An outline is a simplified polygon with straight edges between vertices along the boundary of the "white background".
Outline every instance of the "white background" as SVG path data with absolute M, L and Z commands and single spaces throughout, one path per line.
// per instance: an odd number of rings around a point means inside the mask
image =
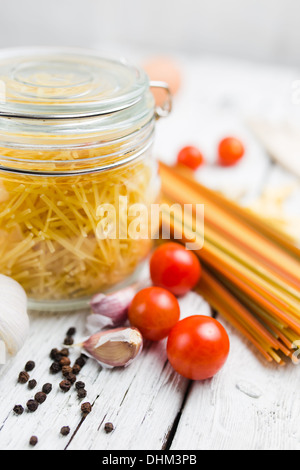
M 281 64 L 300 65 L 300 56 L 299 52 L 300 36 L 299 20 L 300 16 L 300 2 L 295 0 L 107 0 L 1 0 L 0 25 L 0 47 L 7 47 L 25 45 L 47 45 L 96 46 L 102 49 L 121 46 L 125 51 L 142 46 L 145 51 L 192 53 L 207 53 Z

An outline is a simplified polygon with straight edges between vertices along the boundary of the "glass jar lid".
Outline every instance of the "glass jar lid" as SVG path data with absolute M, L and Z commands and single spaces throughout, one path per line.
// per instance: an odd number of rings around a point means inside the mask
M 119 165 L 131 158 L 136 158 L 152 145 L 156 119 L 169 115 L 172 107 L 172 97 L 167 84 L 160 82 L 150 82 L 146 72 L 124 60 L 114 60 L 101 57 L 96 52 L 82 49 L 25 48 L 17 49 L 0 50 L 0 170 L 48 174 L 56 172 L 85 171 L 110 165 Z M 167 100 L 161 107 L 156 106 L 151 87 L 164 88 Z
M 58 119 L 65 119 L 95 116 L 114 113 L 131 107 L 142 100 L 149 87 L 149 79 L 145 72 L 141 69 L 128 63 L 124 60 L 117 61 L 98 56 L 95 52 L 77 49 L 27 48 L 15 50 L 13 49 L 1 51 L 0 56 L 0 116 L 23 118 Z

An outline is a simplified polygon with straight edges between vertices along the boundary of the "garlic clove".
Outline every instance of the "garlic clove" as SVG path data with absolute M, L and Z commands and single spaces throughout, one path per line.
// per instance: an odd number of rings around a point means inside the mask
M 11 278 L 0 274 L 0 298 L 1 302 L 0 317 L 0 339 L 5 342 L 6 349 L 9 354 L 14 355 L 21 349 L 25 342 L 29 331 L 29 318 L 27 312 L 27 296 L 20 284 Z
M 88 334 L 92 335 L 107 327 L 112 327 L 113 325 L 111 319 L 102 315 L 98 314 L 92 314 L 87 316 L 86 321 L 86 329 Z
M 95 295 L 90 302 L 93 314 L 87 318 L 87 327 L 91 334 L 92 333 L 102 328 L 110 326 L 115 327 L 122 325 L 128 320 L 128 309 L 137 291 L 135 286 L 131 286 L 107 295 L 102 293 Z
M 143 344 L 143 339 L 141 333 L 135 328 L 130 327 L 126 328 L 118 328 L 100 332 L 93 335 L 82 344 L 84 350 L 101 364 L 108 367 L 122 367 L 127 366 L 139 355 L 142 350 Z

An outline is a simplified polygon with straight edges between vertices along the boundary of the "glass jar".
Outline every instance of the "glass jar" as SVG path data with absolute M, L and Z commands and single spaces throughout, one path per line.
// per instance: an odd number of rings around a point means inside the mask
M 30 308 L 41 310 L 68 310 L 85 306 L 93 294 L 113 289 L 130 282 L 151 248 L 151 237 L 128 237 L 128 229 L 133 219 L 128 214 L 128 206 L 141 204 L 147 208 L 158 201 L 160 187 L 155 160 L 151 157 L 156 118 L 168 114 L 171 107 L 170 94 L 165 108 L 156 109 L 150 86 L 161 86 L 168 90 L 164 83 L 150 84 L 147 75 L 142 70 L 123 61 L 116 61 L 98 57 L 94 52 L 69 49 L 47 49 L 2 50 L 0 59 L 0 272 L 17 280 L 26 289 Z M 115 209 L 114 221 L 109 207 Z

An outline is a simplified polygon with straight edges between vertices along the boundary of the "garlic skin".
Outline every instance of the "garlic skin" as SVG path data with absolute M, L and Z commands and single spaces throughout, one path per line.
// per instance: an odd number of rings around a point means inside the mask
M 82 346 L 87 353 L 93 358 L 97 360 L 102 365 L 110 368 L 117 367 L 126 367 L 141 353 L 143 345 L 143 339 L 141 333 L 135 328 L 130 327 L 126 328 L 118 328 L 100 332 L 93 335 L 82 344 Z
M 27 312 L 27 297 L 25 291 L 18 282 L 4 275 L 0 274 L 0 299 L 1 303 L 0 316 L 0 339 L 5 343 L 7 352 L 11 355 L 15 355 L 23 346 L 27 337 L 29 330 L 29 318 Z
M 107 327 L 117 327 L 125 324 L 128 318 L 128 309 L 137 291 L 136 285 L 134 285 L 106 295 L 102 293 L 96 295 L 91 299 L 90 305 L 93 313 L 87 317 L 87 322 L 86 326 L 89 333 L 92 334 L 99 331 L 101 329 Z

